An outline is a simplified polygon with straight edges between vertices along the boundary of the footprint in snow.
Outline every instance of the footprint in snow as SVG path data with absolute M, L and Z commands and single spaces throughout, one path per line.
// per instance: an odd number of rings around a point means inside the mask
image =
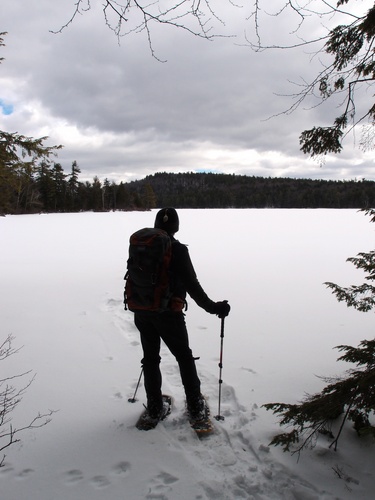
M 30 468 L 28 468 L 21 471 L 21 472 L 16 475 L 16 479 L 21 480 L 23 480 L 29 478 L 34 472 L 34 470 Z
M 120 307 L 122 308 L 123 304 L 122 300 L 118 300 L 111 298 L 106 301 L 106 303 L 108 310 L 111 310 Z
M 79 482 L 83 479 L 83 472 L 77 469 L 73 469 L 68 471 L 64 474 L 64 480 L 65 484 L 69 485 L 73 485 Z
M 109 480 L 106 476 L 102 475 L 97 475 L 92 478 L 91 478 L 90 482 L 92 485 L 93 486 L 98 489 L 102 489 L 107 487 L 111 484 Z
M 124 477 L 128 475 L 130 470 L 131 466 L 129 462 L 123 461 L 112 467 L 112 471 L 111 471 L 113 475 L 118 476 Z
M 131 464 L 127 461 L 123 461 L 118 463 L 112 467 L 110 472 L 112 476 L 121 478 L 126 477 L 129 473 L 131 468 Z M 82 471 L 78 469 L 74 469 L 67 471 L 64 475 L 64 481 L 66 485 L 72 486 L 78 483 L 84 479 L 84 475 Z M 99 474 L 92 477 L 89 482 L 94 487 L 98 489 L 105 488 L 111 484 L 110 480 L 104 475 L 99 475 Z
M 242 370 L 245 371 L 246 371 L 255 375 L 258 373 L 254 370 L 250 368 L 245 367 L 241 367 Z
M 167 485 L 172 484 L 178 481 L 180 479 L 166 472 L 162 472 L 157 476 L 155 477 L 160 480 L 165 484 Z
M 14 469 L 11 465 L 7 464 L 4 463 L 2 467 L 0 469 L 0 477 L 3 476 L 7 475 L 13 472 L 14 470 Z
M 114 399 L 121 400 L 123 399 L 123 396 L 121 392 L 119 391 L 115 393 L 114 392 L 113 397 Z
M 163 471 L 152 479 L 151 482 L 149 492 L 146 496 L 146 499 L 161 500 L 166 500 L 169 498 L 166 493 L 170 493 L 172 490 L 171 484 L 172 485 L 180 480 L 178 478 L 172 475 L 167 472 Z

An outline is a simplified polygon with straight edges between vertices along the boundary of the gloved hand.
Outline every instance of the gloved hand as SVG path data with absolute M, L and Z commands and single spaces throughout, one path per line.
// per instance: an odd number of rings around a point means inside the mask
M 228 301 L 224 300 L 225 301 L 216 302 L 215 305 L 215 314 L 220 318 L 224 318 L 229 315 L 230 309 L 231 309 L 229 303 L 228 305 Z

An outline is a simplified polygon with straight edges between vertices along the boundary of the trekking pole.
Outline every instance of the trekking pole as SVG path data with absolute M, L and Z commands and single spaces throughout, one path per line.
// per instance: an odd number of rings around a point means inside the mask
M 222 364 L 223 357 L 223 351 L 224 329 L 224 318 L 225 317 L 221 318 L 221 331 L 220 338 L 221 336 L 220 354 L 219 369 L 220 367 L 219 376 L 219 394 L 218 409 L 218 413 L 215 417 L 216 420 L 222 420 L 226 419 L 220 414 L 221 410 L 221 390 L 223 381 L 222 378 L 222 373 L 223 363 Z
M 143 365 L 141 371 L 141 372 L 137 383 L 135 391 L 133 397 L 128 399 L 128 402 L 133 403 L 134 403 L 138 400 L 136 400 L 136 395 L 140 384 L 141 378 L 143 374 L 143 369 L 144 371 Z

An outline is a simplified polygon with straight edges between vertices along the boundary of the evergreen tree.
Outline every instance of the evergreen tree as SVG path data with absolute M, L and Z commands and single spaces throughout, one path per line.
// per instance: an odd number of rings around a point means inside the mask
M 70 174 L 68 177 L 68 186 L 69 210 L 72 211 L 79 210 L 78 202 L 79 188 L 79 182 L 78 178 L 81 171 L 76 161 L 73 161 Z
M 104 202 L 103 198 L 102 185 L 98 177 L 96 176 L 95 175 L 91 188 L 91 209 L 97 211 L 102 211 L 103 209 Z
M 109 208 L 115 210 L 117 210 L 117 195 L 118 187 L 114 181 L 113 180 L 110 186 L 110 204 Z
M 56 146 L 48 147 L 44 145 L 47 137 L 36 139 L 16 133 L 12 133 L 4 131 L 0 131 L 0 213 L 19 213 L 33 211 L 40 207 L 39 195 L 34 180 L 34 175 L 39 161 L 49 162 L 51 156 L 56 155 L 56 151 L 63 146 Z M 2 32 L 0 35 L 0 46 L 4 46 L 4 37 L 6 33 Z M 4 58 L 0 58 L 0 63 L 3 59 Z
M 48 137 L 35 139 L 18 134 L 0 131 L 0 210 L 13 213 L 21 213 L 35 210 L 36 206 L 41 204 L 38 200 L 39 196 L 38 190 L 35 184 L 35 177 L 38 167 L 38 161 L 42 160 L 48 164 L 50 157 L 62 146 L 45 147 L 44 143 Z
M 66 176 L 62 167 L 60 163 L 54 163 L 52 170 L 52 176 L 54 184 L 54 207 L 53 211 L 65 211 L 66 209 L 65 202 L 66 204 L 66 191 L 67 189 Z
M 49 212 L 55 210 L 55 191 L 56 185 L 53 177 L 53 173 L 51 165 L 46 162 L 41 162 L 39 166 L 36 169 L 36 186 L 38 190 L 39 200 L 41 205 L 41 209 Z
M 130 190 L 128 184 L 126 184 L 122 182 L 121 181 L 116 190 L 116 208 L 121 210 L 130 209 L 132 204 L 131 199 L 131 195 Z
M 143 196 L 142 198 L 143 202 L 143 206 L 147 209 L 151 209 L 156 207 L 156 201 L 157 199 L 154 191 L 150 183 L 148 182 L 144 185 L 143 190 Z
M 347 420 L 352 421 L 355 429 L 359 435 L 370 434 L 375 437 L 375 426 L 370 422 L 375 410 L 375 339 L 362 341 L 358 347 L 343 345 L 335 347 L 344 353 L 338 360 L 354 363 L 357 367 L 347 370 L 344 376 L 333 378 L 324 378 L 328 385 L 318 394 L 308 395 L 300 404 L 270 403 L 263 406 L 268 410 L 272 410 L 274 414 L 281 416 L 280 425 L 291 426 L 291 431 L 279 434 L 272 439 L 271 444 L 282 446 L 283 450 L 300 453 L 305 447 L 313 445 L 316 441 L 319 434 L 326 434 L 331 440 L 331 445 L 336 449 L 344 425 Z M 375 309 L 375 287 L 372 283 L 375 279 L 375 250 L 367 253 L 362 253 L 348 259 L 356 268 L 364 271 L 366 283 L 358 286 L 343 287 L 330 282 L 325 283 L 336 296 L 338 301 L 344 301 L 348 307 L 353 307 L 359 311 L 366 312 Z M 333 423 L 341 417 L 336 435 L 332 433 Z M 375 210 L 367 210 L 366 213 L 371 216 L 371 220 L 375 223 Z

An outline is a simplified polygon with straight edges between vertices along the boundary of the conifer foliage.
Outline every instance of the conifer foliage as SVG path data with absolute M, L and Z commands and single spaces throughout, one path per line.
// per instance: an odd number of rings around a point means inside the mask
M 371 421 L 375 408 L 375 339 L 361 341 L 358 347 L 354 347 L 347 345 L 340 345 L 336 347 L 342 354 L 338 360 L 354 364 L 354 368 L 348 369 L 342 377 L 332 378 L 322 378 L 327 384 L 321 392 L 313 395 L 309 395 L 301 402 L 297 404 L 273 403 L 265 404 L 264 407 L 281 417 L 280 425 L 292 427 L 292 430 L 276 435 L 269 444 L 282 447 L 284 451 L 299 453 L 308 446 L 314 446 L 319 435 L 323 434 L 328 436 L 331 441 L 330 446 L 336 450 L 339 438 L 346 422 L 350 420 L 359 435 L 369 434 L 375 437 L 375 426 Z M 359 311 L 367 312 L 375 308 L 375 287 L 371 284 L 375 279 L 375 251 L 367 253 L 360 253 L 357 257 L 348 259 L 358 269 L 364 269 L 366 282 L 362 285 L 345 288 L 329 282 L 325 283 L 333 292 L 339 301 L 345 301 L 348 307 L 353 307 Z M 367 215 L 375 222 L 375 210 L 366 210 Z
M 282 8 L 277 1 L 274 6 L 263 0 L 255 0 L 253 16 L 257 43 L 249 43 L 258 53 L 268 49 L 292 49 L 306 47 L 310 58 L 321 61 L 321 66 L 311 79 L 303 77 L 296 85 L 297 91 L 291 95 L 293 102 L 286 114 L 292 112 L 308 99 L 308 108 L 323 105 L 329 101 L 333 104 L 327 108 L 329 114 L 334 108 L 336 117 L 332 115 L 329 126 L 325 120 L 321 125 L 303 131 L 300 135 L 301 150 L 310 156 L 320 158 L 329 153 L 339 154 L 343 149 L 343 141 L 350 131 L 356 132 L 355 136 L 360 135 L 359 146 L 365 151 L 373 149 L 375 144 L 374 128 L 375 118 L 375 108 L 371 89 L 375 80 L 375 54 L 373 49 L 375 38 L 375 5 L 370 6 L 369 2 L 354 2 L 354 0 L 337 0 L 333 2 L 314 0 L 303 2 L 292 0 L 284 0 Z M 288 28 L 292 38 L 291 45 L 263 45 L 261 41 L 262 14 L 272 17 L 281 17 L 287 13 L 289 22 Z M 310 37 L 308 26 L 304 32 L 302 27 L 313 18 L 317 19 L 315 27 Z M 338 25 L 332 26 L 332 19 L 337 19 Z

